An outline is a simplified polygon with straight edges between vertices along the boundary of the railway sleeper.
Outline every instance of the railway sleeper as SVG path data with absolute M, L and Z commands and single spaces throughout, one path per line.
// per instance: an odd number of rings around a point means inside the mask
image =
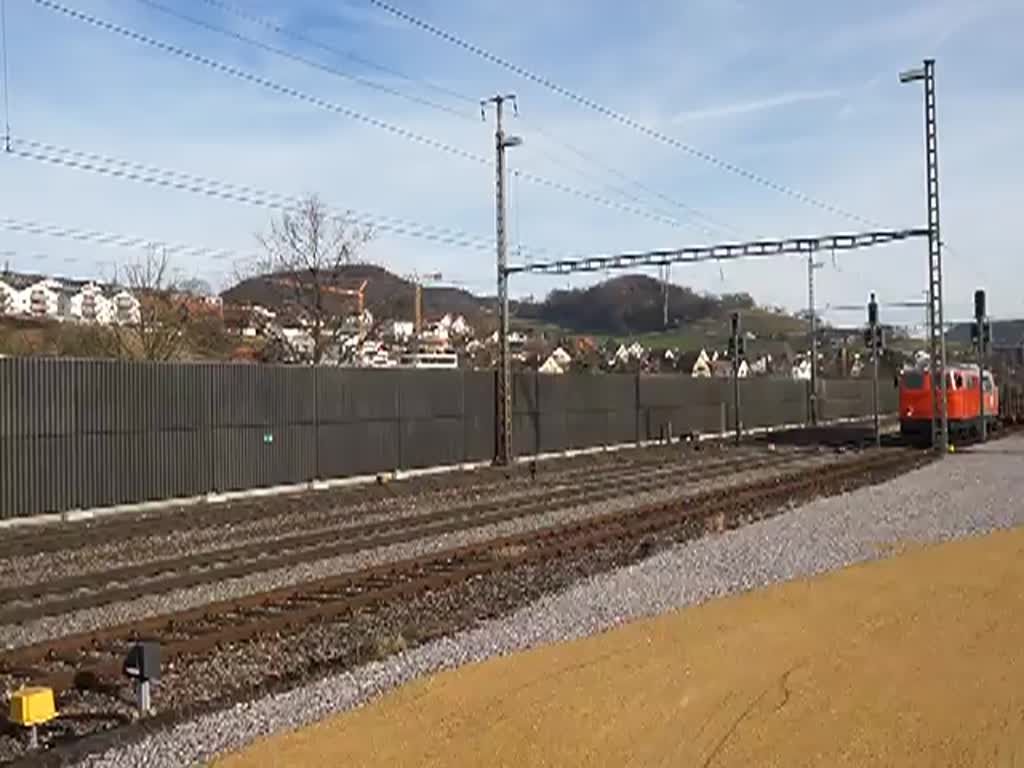
M 190 638 L 171 644 L 167 649 L 169 657 L 199 652 L 218 641 L 235 642 L 261 634 L 300 627 L 312 621 L 321 621 L 365 607 L 376 605 L 433 588 L 441 588 L 473 576 L 493 571 L 493 563 L 470 565 L 460 571 L 428 574 L 419 578 L 410 578 L 397 564 L 390 569 L 389 575 L 398 582 L 389 586 L 375 574 L 382 588 L 343 601 L 288 611 L 254 623 L 239 624 L 235 622 L 210 635 Z M 559 529 L 570 541 L 549 540 L 549 536 L 518 536 L 492 542 L 491 546 L 515 543 L 534 544 L 518 555 L 506 557 L 503 566 L 536 561 L 557 553 L 576 551 L 605 542 L 619 540 L 625 532 L 632 536 L 664 534 L 673 525 L 691 533 L 695 523 L 708 516 L 694 517 L 704 509 L 721 505 L 721 498 L 705 498 L 702 503 L 664 504 L 624 516 L 633 523 L 625 525 L 622 513 L 591 522 L 589 534 L 580 526 Z M 874 471 L 884 463 L 876 456 L 873 460 L 854 462 L 838 471 L 834 467 L 822 468 L 791 476 L 787 487 L 780 478 L 768 483 L 763 481 L 732 495 L 729 500 L 734 506 L 730 513 L 731 519 L 745 512 L 747 507 L 774 501 L 801 489 L 812 490 L 821 479 L 835 482 L 839 476 Z M 101 665 L 94 670 L 99 677 L 111 671 L 109 665 Z M 234 614 L 218 610 L 218 615 L 223 621 Z M 446 557 L 441 562 L 450 563 L 453 557 Z

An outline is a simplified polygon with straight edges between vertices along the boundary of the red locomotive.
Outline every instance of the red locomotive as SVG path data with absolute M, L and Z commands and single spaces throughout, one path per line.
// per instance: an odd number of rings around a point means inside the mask
M 947 416 L 950 435 L 961 437 L 977 435 L 980 423 L 979 370 L 977 366 L 949 366 L 947 370 Z M 931 384 L 931 376 L 929 370 L 909 370 L 900 375 L 899 406 L 901 432 L 904 436 L 930 440 L 934 405 Z M 999 427 L 999 391 L 991 372 L 986 370 L 983 374 L 985 420 L 990 429 Z

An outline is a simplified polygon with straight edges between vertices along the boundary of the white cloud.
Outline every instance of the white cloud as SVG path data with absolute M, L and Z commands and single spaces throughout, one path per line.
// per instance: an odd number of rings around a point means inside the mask
M 837 99 L 841 95 L 838 89 L 829 89 L 825 90 L 784 92 L 774 96 L 751 99 L 710 107 L 696 109 L 678 113 L 670 121 L 675 124 L 685 124 L 699 121 L 748 116 L 764 111 L 777 109 L 802 104 Z

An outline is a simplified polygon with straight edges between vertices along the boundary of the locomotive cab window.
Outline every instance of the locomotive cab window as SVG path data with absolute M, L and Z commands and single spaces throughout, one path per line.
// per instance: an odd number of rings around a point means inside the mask
M 964 380 L 962 374 L 958 373 L 953 376 L 952 382 L 955 389 L 960 389 L 964 388 Z
M 919 390 L 924 388 L 924 377 L 923 373 L 916 371 L 910 371 L 903 374 L 903 387 L 909 390 Z

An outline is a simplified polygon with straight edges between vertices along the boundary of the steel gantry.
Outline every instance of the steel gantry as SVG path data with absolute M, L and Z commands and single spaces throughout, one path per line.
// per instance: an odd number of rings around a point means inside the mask
M 589 256 L 508 266 L 504 269 L 507 275 L 522 273 L 558 275 L 685 263 L 699 263 L 796 254 L 807 255 L 826 250 L 847 251 L 877 246 L 911 239 L 928 237 L 929 229 L 882 230 L 850 234 L 837 234 L 821 236 L 695 246 L 609 255 Z
M 635 268 L 734 260 L 795 254 L 814 256 L 819 251 L 848 251 L 879 246 L 929 236 L 930 228 L 885 230 L 857 233 L 709 245 L 703 245 L 609 255 L 587 256 L 552 261 L 513 265 L 504 265 L 502 239 L 499 235 L 499 285 L 507 296 L 509 276 L 516 274 L 560 275 L 620 270 Z M 511 463 L 511 369 L 507 364 L 501 364 L 498 371 L 497 444 L 496 464 Z M 508 318 L 508 301 L 499 301 L 499 350 L 507 350 Z M 499 194 L 499 216 L 505 202 Z

